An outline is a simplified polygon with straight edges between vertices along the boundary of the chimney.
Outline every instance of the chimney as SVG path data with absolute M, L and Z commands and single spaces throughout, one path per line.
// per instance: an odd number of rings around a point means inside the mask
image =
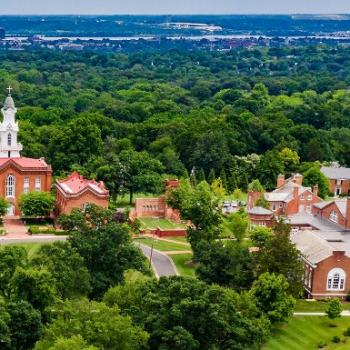
M 279 176 L 278 174 L 277 183 L 277 188 L 278 188 L 282 187 L 285 183 L 285 175 L 281 174 Z
M 293 182 L 294 180 L 294 183 L 300 186 L 302 185 L 303 180 L 303 176 L 300 174 L 295 174 L 294 177 Z
M 313 185 L 312 191 L 314 196 L 317 197 L 318 195 L 318 187 L 317 183 L 314 187 Z
M 347 197 L 346 208 L 346 215 L 345 228 L 350 229 L 350 197 Z

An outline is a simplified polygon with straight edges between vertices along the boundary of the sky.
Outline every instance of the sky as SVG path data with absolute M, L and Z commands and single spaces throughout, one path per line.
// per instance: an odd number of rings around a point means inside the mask
M 239 0 L 0 0 L 0 14 L 92 14 L 250 14 L 267 14 L 300 13 L 334 14 L 337 13 L 350 13 L 350 0 Z

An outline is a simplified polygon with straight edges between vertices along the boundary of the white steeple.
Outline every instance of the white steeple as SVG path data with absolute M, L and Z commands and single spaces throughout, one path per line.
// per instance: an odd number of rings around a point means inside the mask
M 9 85 L 8 89 L 8 95 L 5 100 L 3 108 L 0 110 L 3 116 L 3 120 L 0 124 L 0 158 L 20 158 L 20 152 L 23 148 L 21 144 L 17 142 L 17 136 L 19 129 L 18 124 L 15 120 L 15 116 L 17 111 L 14 101 L 11 95 L 12 88 Z

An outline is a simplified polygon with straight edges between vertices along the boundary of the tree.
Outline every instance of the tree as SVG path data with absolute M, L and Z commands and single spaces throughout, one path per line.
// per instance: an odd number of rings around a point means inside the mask
M 329 193 L 329 181 L 325 175 L 321 172 L 319 166 L 316 165 L 311 167 L 303 173 L 303 182 L 305 186 L 313 186 L 317 185 L 318 187 L 318 195 L 323 199 L 327 197 Z
M 148 338 L 148 334 L 138 326 L 133 325 L 130 318 L 121 316 L 117 307 L 108 307 L 105 303 L 93 301 L 91 302 L 85 299 L 73 301 L 66 301 L 55 306 L 51 313 L 52 322 L 47 326 L 44 337 L 35 345 L 35 350 L 48 350 L 57 347 L 57 343 L 61 338 L 71 339 L 73 336 L 76 342 L 79 335 L 85 341 L 84 346 L 90 345 L 94 346 L 98 349 L 120 349 L 124 350 L 141 349 L 145 349 Z
M 255 202 L 255 206 L 261 207 L 266 209 L 270 209 L 270 202 L 266 200 L 264 196 L 262 196 Z
M 212 190 L 217 197 L 222 199 L 225 197 L 226 193 L 225 186 L 224 188 L 223 183 L 221 179 L 221 178 L 217 178 L 219 179 L 216 179 L 212 182 L 211 187 Z
M 149 347 L 155 349 L 229 349 L 250 349 L 259 348 L 263 343 L 268 332 L 269 322 L 263 317 L 259 317 L 253 303 L 250 298 L 242 298 L 232 290 L 213 285 L 209 285 L 194 278 L 169 277 L 171 278 L 162 278 L 158 281 L 153 280 L 139 285 L 139 292 L 135 294 L 138 299 L 128 297 L 128 290 L 124 288 L 125 298 L 120 293 L 114 301 L 111 294 L 108 299 L 109 304 L 121 307 L 121 312 L 132 317 L 134 323 L 144 328 L 150 334 Z M 123 301 L 121 305 L 117 304 L 121 300 Z
M 300 160 L 299 156 L 297 152 L 289 148 L 285 147 L 279 152 L 279 156 L 283 164 L 283 165 L 285 172 L 290 173 L 296 171 L 298 166 L 300 162 Z
M 303 277 L 304 269 L 300 258 L 300 254 L 296 247 L 290 240 L 290 225 L 280 220 L 273 229 L 273 234 L 266 242 L 264 246 L 260 247 L 259 251 L 255 253 L 258 274 L 262 274 L 266 272 L 278 274 L 282 274 L 286 279 L 289 285 L 289 291 L 293 296 L 298 297 L 303 288 Z
M 271 150 L 263 154 L 257 167 L 256 171 L 259 177 L 260 181 L 266 189 L 271 189 L 275 188 L 275 182 L 278 175 L 284 172 L 284 167 L 282 162 L 279 156 L 279 153 L 275 150 Z
M 329 303 L 326 313 L 329 319 L 332 319 L 339 318 L 343 309 L 342 303 L 341 303 L 340 299 L 336 298 L 333 298 Z
M 252 181 L 248 186 L 248 191 L 251 192 L 263 192 L 265 191 L 264 187 L 263 187 L 258 179 L 256 179 Z
M 208 183 L 211 184 L 213 183 L 216 178 L 215 171 L 213 168 L 211 168 L 208 175 Z
M 255 276 L 253 259 L 248 249 L 235 242 L 226 242 L 225 245 L 219 241 L 214 241 L 207 246 L 204 252 L 201 253 L 200 260 L 196 272 L 199 278 L 209 284 L 215 283 L 221 286 L 228 287 L 238 291 L 247 290 L 251 285 Z
M 99 350 L 98 348 L 92 345 L 88 345 L 86 341 L 79 335 L 75 336 L 73 336 L 69 338 L 65 338 L 61 337 L 57 338 L 53 344 L 53 345 L 49 347 L 49 350 Z
M 68 242 L 56 242 L 52 244 L 41 246 L 39 250 L 31 261 L 31 265 L 38 268 L 45 267 L 51 274 L 54 279 L 58 294 L 63 299 L 70 299 L 81 296 L 85 296 L 89 294 L 91 290 L 90 281 L 90 275 L 84 264 L 84 260 L 78 253 L 76 249 L 72 248 Z
M 55 202 L 55 198 L 50 193 L 44 192 L 31 192 L 27 194 L 22 194 L 20 197 L 19 204 L 21 211 L 23 215 L 33 217 L 38 217 L 49 216 L 54 207 Z
M 270 240 L 272 236 L 272 230 L 266 227 L 255 227 L 250 233 L 250 237 L 254 246 L 257 247 L 261 248 L 265 247 L 266 243 Z
M 149 274 L 149 271 L 146 265 L 146 259 L 140 250 L 132 243 L 129 232 L 128 227 L 124 225 L 113 223 L 109 223 L 96 229 L 86 229 L 81 232 L 74 232 L 69 239 L 70 244 L 80 256 L 84 258 L 85 265 L 90 273 L 92 290 L 90 296 L 94 298 L 98 298 L 109 288 L 114 285 L 123 281 L 123 275 L 126 270 L 133 269 Z
M 23 267 L 27 266 L 28 262 L 27 252 L 23 247 L 19 246 L 14 246 L 10 245 L 8 246 L 4 246 L 0 251 L 0 293 L 8 297 L 9 295 L 9 284 L 12 277 L 17 267 Z
M 40 339 L 43 331 L 43 327 L 41 321 L 41 315 L 39 311 L 34 309 L 32 305 L 26 301 L 22 300 L 18 300 L 20 301 L 10 302 L 7 306 L 7 311 L 10 317 L 9 326 L 10 331 L 11 335 L 11 344 L 10 349 L 23 350 L 32 349 L 36 341 Z
M 7 348 L 10 346 L 11 338 L 11 331 L 9 325 L 10 320 L 10 316 L 6 308 L 6 303 L 4 299 L 5 298 L 0 297 L 0 344 L 2 344 L 2 347 Z
M 283 275 L 279 275 L 264 273 L 254 282 L 250 293 L 257 301 L 257 306 L 268 318 L 273 323 L 286 321 L 292 314 L 295 303 L 293 297 L 289 295 L 288 291 L 289 287 L 288 283 Z
M 5 198 L 1 197 L 0 198 L 0 217 L 6 215 L 7 213 L 7 211 L 10 205 Z
M 138 152 L 131 150 L 126 151 L 122 151 L 119 156 L 120 161 L 122 165 L 122 170 L 121 174 L 122 178 L 122 185 L 128 190 L 130 197 L 130 203 L 132 205 L 133 195 L 136 191 L 153 192 L 159 192 L 161 184 L 161 174 L 163 170 L 163 166 L 158 160 L 154 159 L 146 152 Z
M 41 312 L 48 306 L 53 304 L 57 297 L 55 281 L 50 273 L 45 269 L 40 269 L 29 268 L 25 269 L 18 266 L 10 282 L 11 294 L 11 299 L 18 301 L 23 300 L 29 302 L 33 307 Z
M 225 225 L 233 235 L 236 239 L 239 243 L 243 239 L 247 232 L 249 224 L 249 220 L 247 214 L 242 210 L 239 211 L 231 214 L 226 217 L 225 221 Z

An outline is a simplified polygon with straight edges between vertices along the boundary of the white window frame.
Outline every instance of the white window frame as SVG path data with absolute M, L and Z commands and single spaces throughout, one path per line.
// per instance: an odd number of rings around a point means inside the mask
M 9 174 L 6 179 L 6 197 L 15 197 L 15 187 L 16 179 L 14 175 L 13 174 Z
M 24 177 L 23 187 L 23 191 L 26 195 L 27 194 L 29 193 L 30 185 L 30 181 L 29 177 Z
M 307 199 L 307 200 L 311 201 L 309 200 L 312 200 L 312 196 L 313 198 L 312 194 L 308 194 Z
M 7 138 L 7 145 L 10 146 L 12 145 L 12 134 L 10 133 L 8 133 Z
M 329 216 L 329 220 L 333 222 L 338 223 L 338 213 L 334 210 L 332 210 Z
M 330 270 L 327 276 L 327 290 L 331 291 L 332 290 L 336 290 L 341 291 L 345 290 L 346 274 L 344 270 L 340 268 L 332 268 L 334 269 Z
M 36 177 L 35 180 L 35 191 L 39 191 L 37 192 L 41 191 L 41 177 Z

